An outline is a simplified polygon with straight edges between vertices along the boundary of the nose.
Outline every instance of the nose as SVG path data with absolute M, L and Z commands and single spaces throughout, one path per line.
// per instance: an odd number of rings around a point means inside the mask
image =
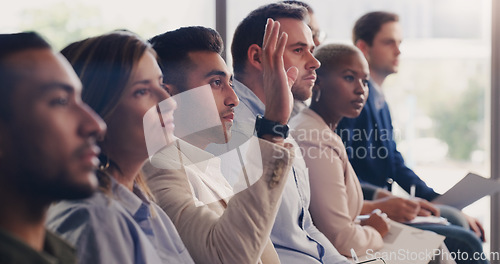
M 318 69 L 321 65 L 321 64 L 314 56 L 312 52 L 308 51 L 308 60 L 306 64 L 306 69 L 309 70 L 314 70 Z
M 82 104 L 80 108 L 81 110 L 81 116 L 78 133 L 84 138 L 93 137 L 99 140 L 103 139 L 104 135 L 106 131 L 106 125 L 99 115 L 85 103 L 80 103 Z
M 396 44 L 396 46 L 395 51 L 396 55 L 400 55 L 401 54 L 400 45 L 401 44 Z
M 224 103 L 226 106 L 235 107 L 239 104 L 239 99 L 231 86 L 227 85 L 226 90 L 225 88 L 226 92 Z
M 368 87 L 365 83 L 363 79 L 359 79 L 356 85 L 354 92 L 357 94 L 364 94 L 368 91 Z
M 170 93 L 169 93 L 165 84 L 161 83 L 158 87 L 155 87 L 155 91 L 156 95 L 158 98 L 158 102 L 160 102 L 171 97 Z
M 158 99 L 158 103 L 163 113 L 175 110 L 177 107 L 177 103 L 167 90 L 166 85 L 162 84 L 161 83 L 160 88 L 157 93 Z

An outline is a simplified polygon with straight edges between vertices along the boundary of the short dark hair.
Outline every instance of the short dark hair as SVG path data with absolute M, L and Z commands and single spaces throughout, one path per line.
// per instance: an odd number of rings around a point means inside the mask
M 253 11 L 245 18 L 240 22 L 235 31 L 231 47 L 233 62 L 233 68 L 235 73 L 243 73 L 245 65 L 247 61 L 247 51 L 251 45 L 256 44 L 262 47 L 263 36 L 264 38 L 265 27 L 268 18 L 272 18 L 273 20 L 277 20 L 281 18 L 290 18 L 305 21 L 308 17 L 307 9 L 297 4 L 275 3 L 262 6 Z
M 356 22 L 353 29 L 353 42 L 355 45 L 358 40 L 362 40 L 371 46 L 373 42 L 375 36 L 379 31 L 381 29 L 382 25 L 388 22 L 399 22 L 399 17 L 397 14 L 383 11 L 377 11 L 368 13 L 359 18 Z
M 0 34 L 0 118 L 5 121 L 9 120 L 10 116 L 11 102 L 10 98 L 17 82 L 22 77 L 14 71 L 10 65 L 7 65 L 6 60 L 9 56 L 15 53 L 30 49 L 51 49 L 50 44 L 45 41 L 37 32 L 21 32 L 23 33 L 5 34 Z
M 314 13 L 314 11 L 310 5 L 304 2 L 296 0 L 283 0 L 285 1 L 280 1 L 280 3 L 291 4 L 295 4 L 303 7 L 306 8 L 309 13 Z
M 314 51 L 314 55 L 319 62 L 321 63 L 321 67 L 316 70 L 317 76 L 318 74 L 318 79 L 328 76 L 332 70 L 345 63 L 345 58 L 353 55 L 358 54 L 362 57 L 364 56 L 356 46 L 352 45 L 337 43 L 332 43 L 330 44 L 326 44 L 319 47 Z
M 223 41 L 218 32 L 210 28 L 199 26 L 184 27 L 158 35 L 150 39 L 149 41 L 157 53 L 160 66 L 164 75 L 164 83 L 171 84 L 178 86 L 181 90 L 185 83 L 185 72 L 190 64 L 188 53 L 196 51 L 206 51 L 221 54 L 224 47 Z

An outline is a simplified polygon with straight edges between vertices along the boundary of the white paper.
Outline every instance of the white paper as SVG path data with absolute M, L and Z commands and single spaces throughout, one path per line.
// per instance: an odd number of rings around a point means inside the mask
M 430 231 L 419 229 L 399 223 L 390 220 L 390 229 L 388 234 L 383 238 L 384 242 L 383 248 L 375 252 L 367 252 L 367 254 L 359 258 L 360 261 L 377 257 L 382 257 L 387 264 L 425 264 L 429 262 L 434 255 L 438 248 L 439 249 L 445 238 L 445 237 Z
M 447 219 L 442 217 L 434 216 L 417 216 L 412 220 L 404 223 L 407 224 L 419 225 L 426 224 L 432 224 L 445 225 L 449 225 L 449 223 Z
M 500 191 L 500 182 L 482 177 L 478 175 L 473 173 L 468 173 L 462 180 L 456 184 L 449 190 L 432 201 L 439 204 L 443 204 L 451 206 L 461 210 L 462 209 L 467 206 L 481 198 L 487 195 L 490 195 Z

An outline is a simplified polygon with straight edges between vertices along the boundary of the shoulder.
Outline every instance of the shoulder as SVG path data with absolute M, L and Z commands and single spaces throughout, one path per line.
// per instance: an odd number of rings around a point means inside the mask
M 111 197 L 101 192 L 96 192 L 93 196 L 87 199 L 71 201 L 62 201 L 52 205 L 49 209 L 48 216 L 46 224 L 47 228 L 59 234 L 72 233 L 84 233 L 93 230 L 98 232 L 98 230 L 114 229 L 129 226 L 133 223 L 133 220 L 122 206 Z

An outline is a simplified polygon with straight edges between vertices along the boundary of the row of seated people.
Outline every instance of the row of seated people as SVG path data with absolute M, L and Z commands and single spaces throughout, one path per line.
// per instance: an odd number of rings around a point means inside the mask
M 333 132 L 340 119 L 359 115 L 368 97 L 369 69 L 363 54 L 353 46 L 335 44 L 322 46 L 316 52 L 305 8 L 294 4 L 276 3 L 258 8 L 247 16 L 237 28 L 232 45 L 235 79 L 220 55 L 224 45 L 217 31 L 202 27 L 187 27 L 161 34 L 147 42 L 129 31 L 118 31 L 72 43 L 62 50 L 63 58 L 35 33 L 3 34 L 1 38 L 0 69 L 2 112 L 0 146 L 1 196 L 12 203 L 0 205 L 0 263 L 11 263 L 74 263 L 76 254 L 79 263 L 350 263 L 347 257 L 351 248 L 363 256 L 367 249 L 377 250 L 383 246 L 382 238 L 390 227 L 386 214 L 374 213 L 360 224 L 355 223 L 356 216 L 372 208 L 364 204 L 359 182 L 348 161 L 342 141 Z M 290 121 L 293 135 L 305 129 L 327 129 L 327 138 L 303 138 L 297 142 L 287 135 L 293 99 L 304 100 L 310 97 L 314 85 L 314 98 L 310 109 L 305 109 Z M 456 226 L 446 244 L 452 250 L 482 251 L 468 230 Z M 327 159 L 314 159 L 299 150 L 320 151 L 322 147 L 328 150 Z M 68 241 L 76 250 L 58 238 L 53 232 Z M 473 239 L 459 240 L 467 236 Z

